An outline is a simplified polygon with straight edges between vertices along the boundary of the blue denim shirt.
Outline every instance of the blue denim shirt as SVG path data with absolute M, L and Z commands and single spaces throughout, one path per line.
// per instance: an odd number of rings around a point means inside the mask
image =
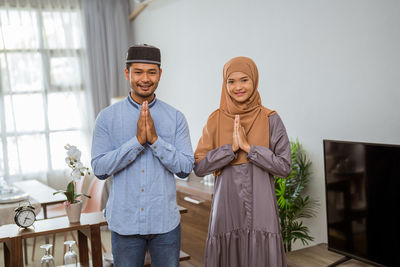
M 183 114 L 169 105 L 155 98 L 149 105 L 149 109 L 154 122 L 158 138 L 152 145 L 147 143 L 142 146 L 137 139 L 137 123 L 140 113 L 141 106 L 135 102 L 129 97 L 102 110 L 97 117 L 92 142 L 92 158 L 91 163 L 94 174 L 100 179 L 105 179 L 110 176 L 114 176 L 109 197 L 106 208 L 106 217 L 110 229 L 122 235 L 141 234 L 139 235 L 166 233 L 174 229 L 180 223 L 180 215 L 176 201 L 176 187 L 174 175 L 185 177 L 193 170 L 194 160 L 187 122 Z

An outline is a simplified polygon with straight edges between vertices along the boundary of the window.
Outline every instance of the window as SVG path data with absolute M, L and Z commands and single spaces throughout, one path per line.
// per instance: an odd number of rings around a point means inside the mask
M 8 179 L 21 179 L 27 177 L 32 177 L 45 179 L 46 174 L 59 170 L 66 169 L 64 144 L 75 144 L 82 152 L 83 161 L 88 161 L 91 119 L 86 87 L 84 82 L 85 64 L 85 53 L 81 19 L 81 11 L 76 1 L 57 1 L 60 6 L 0 6 L 0 133 L 1 137 L 0 150 L 0 176 Z M 41 1 L 33 1 L 37 5 L 41 5 Z M 50 1 L 43 1 L 50 5 L 55 5 Z M 21 1 L 28 5 L 29 1 Z

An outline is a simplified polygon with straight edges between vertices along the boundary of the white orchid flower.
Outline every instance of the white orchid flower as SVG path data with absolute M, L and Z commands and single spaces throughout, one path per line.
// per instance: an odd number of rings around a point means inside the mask
M 81 173 L 79 169 L 74 169 L 71 174 L 72 177 L 75 182 L 78 182 L 81 178 Z
M 77 146 L 70 146 L 67 152 L 68 157 L 69 157 L 73 160 L 71 161 L 79 162 L 80 160 L 81 154 L 80 150 L 75 147 Z
M 81 152 L 76 146 L 68 144 L 63 147 L 67 150 L 67 157 L 64 159 L 67 164 L 72 170 L 71 177 L 75 180 L 73 181 L 77 181 L 81 179 L 81 176 L 83 176 L 88 173 L 89 173 L 89 169 L 84 166 L 80 160 L 81 154 Z
M 84 168 L 83 164 L 79 161 L 77 163 L 76 162 L 74 166 L 76 169 L 80 169 Z

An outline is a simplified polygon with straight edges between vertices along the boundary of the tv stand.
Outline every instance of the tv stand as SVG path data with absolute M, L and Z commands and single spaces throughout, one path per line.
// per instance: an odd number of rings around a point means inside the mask
M 320 244 L 305 248 L 290 252 L 286 253 L 287 265 L 289 267 L 310 267 L 333 266 L 338 266 L 340 263 L 340 267 L 372 267 L 374 266 L 354 259 L 350 259 L 342 255 L 329 250 L 326 243 Z
M 328 267 L 333 267 L 345 262 L 350 260 L 352 258 L 345 256 L 335 262 L 327 266 Z

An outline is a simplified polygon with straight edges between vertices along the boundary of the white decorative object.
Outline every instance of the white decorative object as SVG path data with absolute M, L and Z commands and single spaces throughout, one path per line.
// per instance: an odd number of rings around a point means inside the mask
M 86 175 L 90 173 L 88 168 L 84 167 L 80 160 L 81 154 L 80 150 L 75 146 L 67 144 L 64 148 L 67 150 L 67 156 L 65 160 L 68 165 L 72 170 L 71 175 L 72 180 L 67 186 L 67 190 L 58 190 L 52 194 L 63 193 L 67 197 L 67 201 L 64 202 L 66 209 L 67 214 L 70 222 L 73 223 L 79 222 L 80 218 L 80 215 L 82 207 L 82 202 L 76 198 L 83 196 L 90 198 L 90 196 L 82 193 L 75 193 L 75 182 L 78 182 L 81 178 L 81 177 Z
M 80 221 L 80 217 L 82 208 L 82 202 L 80 201 L 78 201 L 74 203 L 68 205 L 67 203 L 65 206 L 66 212 L 70 223 L 76 223 Z

